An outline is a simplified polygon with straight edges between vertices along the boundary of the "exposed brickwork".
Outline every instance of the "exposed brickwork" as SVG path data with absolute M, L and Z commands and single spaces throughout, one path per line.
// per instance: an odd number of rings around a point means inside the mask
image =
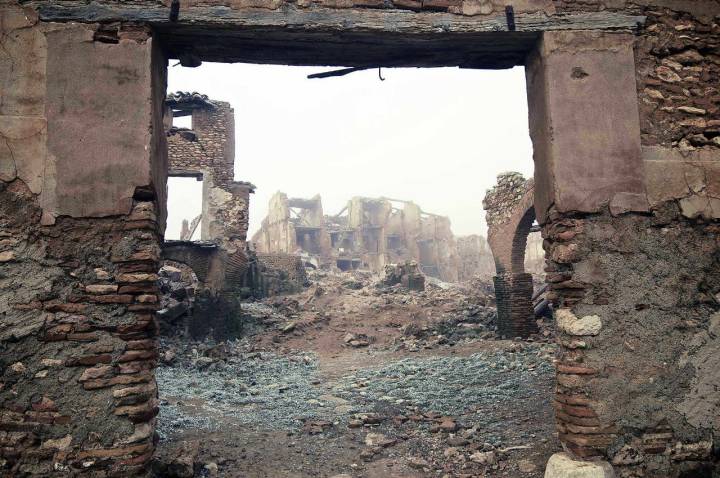
M 201 239 L 215 241 L 230 249 L 237 248 L 244 249 L 249 221 L 249 196 L 255 188 L 250 183 L 234 181 L 234 112 L 229 103 L 210 99 L 197 93 L 176 93 L 169 96 L 166 102 L 169 116 L 174 110 L 183 114 L 190 113 L 192 118 L 192 129 L 168 128 L 168 155 L 170 175 L 190 175 L 197 174 L 203 178 L 203 215 L 201 223 Z
M 561 439 L 572 451 L 582 456 L 607 455 L 621 476 L 676 476 L 683 471 L 712 469 L 712 429 L 717 426 L 717 399 L 703 394 L 707 383 L 716 380 L 715 373 L 703 363 L 705 354 L 715 354 L 719 345 L 712 337 L 720 323 L 717 301 L 711 297 L 720 290 L 718 225 L 694 223 L 674 218 L 679 206 L 665 205 L 663 213 L 650 218 L 627 216 L 620 219 L 607 216 L 576 218 L 557 218 L 543 229 L 549 245 L 547 275 L 551 288 L 550 296 L 558 308 L 559 353 L 556 416 Z M 650 288 L 655 274 L 662 285 Z M 701 353 L 701 343 L 710 348 Z M 613 337 L 623 337 L 619 344 Z
M 304 266 L 300 257 L 295 255 L 275 253 L 257 253 L 257 259 L 260 272 L 262 276 L 262 288 L 266 295 L 272 295 L 296 292 L 302 289 L 308 281 Z
M 527 273 L 497 275 L 493 277 L 497 307 L 498 319 L 498 331 L 501 336 L 512 338 L 519 337 L 527 337 L 538 330 L 533 311 L 532 297 L 533 293 L 533 279 L 531 274 Z
M 170 173 L 179 172 L 210 171 L 216 185 L 226 186 L 234 180 L 234 111 L 229 103 L 215 100 L 210 100 L 203 94 L 178 92 L 168 96 L 166 103 L 169 109 L 181 111 L 185 114 L 189 112 L 192 119 L 192 126 L 190 130 L 172 127 L 168 129 L 168 145 Z
M 158 299 L 155 281 L 158 267 L 159 239 L 155 207 L 152 202 L 136 201 L 130 216 L 107 219 L 81 219 L 59 218 L 54 226 L 39 227 L 41 212 L 36 199 L 19 180 L 8 184 L 0 182 L 0 315 L 0 348 L 3 358 L 3 373 L 0 388 L 0 440 L 2 446 L 0 469 L 13 475 L 63 476 L 83 472 L 98 476 L 126 476 L 143 471 L 153 453 L 154 418 L 158 410 L 154 371 L 157 356 L 155 310 Z
M 526 337 L 537 331 L 532 302 L 533 288 L 532 275 L 525 272 L 525 253 L 530 229 L 535 219 L 533 204 L 534 196 L 534 183 L 532 179 L 527 180 L 519 173 L 510 172 L 499 175 L 497 185 L 487 193 L 483 201 L 488 227 L 488 241 L 493 253 L 497 274 L 494 279 L 498 312 L 498 330 L 502 335 L 510 337 Z

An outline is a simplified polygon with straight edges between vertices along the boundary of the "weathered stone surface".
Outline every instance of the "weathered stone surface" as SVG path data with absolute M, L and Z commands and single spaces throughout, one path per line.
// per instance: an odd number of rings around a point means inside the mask
M 116 44 L 92 42 L 94 29 L 90 26 L 75 24 L 52 29 L 46 33 L 48 44 L 47 75 L 53 79 L 47 86 L 47 138 L 48 160 L 46 164 L 42 206 L 49 214 L 79 217 L 129 214 L 135 187 L 152 185 L 151 158 L 151 38 L 144 42 L 122 41 Z
M 0 115 L 20 117 L 40 117 L 44 115 L 46 46 L 45 38 L 39 30 L 31 27 L 37 22 L 37 13 L 30 8 L 22 8 L 4 5 L 0 10 Z
M 567 334 L 577 336 L 597 336 L 602 328 L 602 320 L 596 315 L 590 315 L 579 318 L 574 315 L 569 309 L 559 309 L 555 311 L 555 316 L 558 329 Z
M 647 198 L 645 194 L 629 193 L 620 192 L 622 193 L 615 194 L 609 204 L 611 214 L 615 215 L 624 214 L 630 212 L 648 212 L 649 207 Z
M 566 453 L 557 453 L 549 459 L 544 476 L 546 478 L 615 478 L 615 475 L 609 463 L 601 461 L 592 462 L 575 460 Z
M 46 155 L 45 144 L 47 131 L 45 118 L 33 116 L 0 116 L 0 181 L 10 181 L 18 177 L 24 181 L 33 193 L 38 194 L 42 191 L 43 177 Z
M 702 217 L 708 219 L 718 218 L 720 190 L 720 152 L 710 151 L 693 151 L 683 153 L 679 150 L 655 146 L 643 148 L 646 179 L 647 197 L 651 208 L 656 208 L 669 201 L 679 201 L 682 213 L 689 218 Z
M 536 178 L 535 208 L 541 223 L 546 220 L 548 208 L 552 205 L 560 212 L 598 212 L 619 193 L 645 195 L 641 155 L 639 118 L 635 89 L 635 70 L 633 52 L 633 39 L 630 35 L 571 32 L 545 32 L 540 49 L 529 63 L 527 70 L 527 78 L 530 107 L 530 130 L 535 152 Z
M 680 200 L 680 208 L 682 213 L 685 217 L 693 219 L 700 217 L 710 219 L 720 219 L 720 199 L 699 195 L 693 195 L 691 196 Z

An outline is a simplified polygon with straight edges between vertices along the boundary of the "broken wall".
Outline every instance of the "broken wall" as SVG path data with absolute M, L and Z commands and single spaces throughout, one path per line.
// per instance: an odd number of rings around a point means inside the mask
M 525 270 L 527 241 L 535 216 L 533 204 L 534 198 L 534 183 L 532 179 L 526 180 L 520 173 L 509 172 L 498 175 L 497 185 L 487 192 L 483 201 L 488 227 L 488 240 L 495 262 L 496 274 L 493 278 L 498 312 L 498 330 L 500 334 L 509 337 L 526 337 L 537 331 L 532 300 L 534 288 L 532 275 Z
M 4 140 L 0 150 L 0 346 L 2 382 L 0 389 L 0 474 L 11 476 L 127 475 L 140 474 L 152 456 L 157 397 L 154 373 L 156 354 L 154 310 L 158 299 L 155 282 L 164 217 L 166 165 L 161 121 L 165 86 L 165 60 L 148 28 L 133 26 L 40 22 L 35 10 L 6 4 L 0 7 L 0 131 Z
M 307 285 L 308 281 L 304 265 L 301 258 L 294 255 L 284 254 L 258 253 L 257 257 L 259 265 L 259 270 L 262 276 L 264 295 L 269 296 L 299 292 Z
M 235 156 L 234 139 L 234 111 L 229 103 L 210 99 L 205 94 L 177 92 L 169 95 L 166 101 L 168 115 L 172 117 L 173 111 L 192 115 L 192 129 L 170 127 L 167 131 L 169 166 L 169 176 L 197 176 L 203 179 L 203 192 L 201 228 L 201 240 L 210 240 L 219 242 L 227 249 L 242 249 L 246 240 L 249 222 L 249 196 L 254 190 L 254 186 L 247 182 L 235 181 L 234 164 Z
M 546 33 L 537 55 L 527 69 L 531 111 L 530 121 L 537 162 L 550 166 L 536 173 L 536 207 L 543 230 L 548 260 L 548 275 L 559 334 L 558 388 L 555 403 L 560 438 L 569 449 L 581 456 L 603 456 L 611 462 L 619 476 L 713 476 L 717 471 L 718 393 L 708 393 L 708 381 L 716 381 L 718 302 L 720 287 L 717 198 L 719 149 L 717 142 L 720 98 L 717 85 L 719 33 L 717 2 L 647 2 L 626 2 L 625 10 L 648 15 L 639 37 L 571 32 Z M 622 8 L 600 2 L 557 2 L 560 10 Z
M 455 238 L 452 232 L 449 218 L 430 214 L 425 214 L 421 221 L 421 235 L 417 240 L 421 251 L 419 259 L 421 269 L 428 275 L 439 278 L 447 282 L 458 282 L 459 255 Z
M 289 198 L 285 193 L 276 192 L 269 201 L 268 214 L 263 220 L 260 229 L 252 236 L 252 242 L 259 253 L 275 253 L 298 254 L 303 251 L 303 241 L 307 241 L 305 252 L 318 256 L 322 262 L 329 260 L 331 246 L 330 237 L 326 230 L 321 197 L 317 196 L 311 199 Z M 312 237 L 303 237 L 304 233 Z
M 148 172 L 148 153 L 158 160 L 157 135 L 141 149 L 133 147 L 118 122 L 134 127 L 152 95 L 132 90 L 139 82 L 147 87 L 146 48 L 138 23 L 152 21 L 156 31 L 164 31 L 167 51 L 177 51 L 191 39 L 206 35 L 193 45 L 202 58 L 228 61 L 246 54 L 256 61 L 342 63 L 374 67 L 398 38 L 404 46 L 396 61 L 425 66 L 508 67 L 523 62 L 528 50 L 502 47 L 540 43 L 526 62 L 535 163 L 536 209 L 544 231 L 555 300 L 563 311 L 558 369 L 557 415 L 563 443 L 581 455 L 597 454 L 613 461 L 620 476 L 707 476 L 717 461 L 717 424 L 716 361 L 717 268 L 717 144 L 718 2 L 713 0 L 456 1 L 338 2 L 224 2 L 220 19 L 214 2 L 182 2 L 181 17 L 174 28 L 166 5 L 156 2 L 85 2 L 29 1 L 42 8 L 44 22 L 40 27 L 34 10 L 3 5 L 2 134 L 9 141 L 2 157 L 3 207 L 15 206 L 3 216 L 2 231 L 21 242 L 3 243 L 3 280 L 18 281 L 0 289 L 0 294 L 29 294 L 42 302 L 49 294 L 70 305 L 68 288 L 86 277 L 70 269 L 87 261 L 106 265 L 113 277 L 121 266 L 105 259 L 116 236 L 130 235 L 132 245 L 120 251 L 132 255 L 136 243 L 154 244 L 152 228 L 139 233 L 114 232 L 109 224 L 124 223 L 136 202 L 150 202 L 162 195 L 160 160 Z M 3 373 L 21 378 L 3 391 L 4 416 L 24 425 L 4 425 L 10 450 L 2 459 L 25 472 L 45 476 L 51 463 L 89 463 L 88 474 L 105 467 L 142 466 L 149 457 L 151 424 L 143 414 L 133 415 L 139 429 L 129 437 L 131 421 L 110 411 L 117 402 L 144 399 L 112 396 L 128 387 L 82 391 L 73 379 L 81 368 L 57 367 L 71 378 L 62 385 L 74 403 L 61 402 L 57 412 L 36 416 L 27 397 L 42 388 L 32 385 L 39 368 L 48 346 L 35 332 L 22 336 L 7 356 L 23 365 L 4 366 Z M 123 340 L 117 324 L 135 327 L 152 337 L 151 322 L 123 306 L 102 305 L 82 299 L 102 344 L 111 343 L 110 374 L 121 370 Z M 82 128 L 64 130 L 44 95 L 63 83 L 68 94 L 81 85 L 87 116 L 73 105 L 72 122 L 87 121 Z M 66 220 L 72 230 L 84 220 L 97 248 L 44 247 Z M 39 226 L 37 179 L 53 171 L 52 160 L 70 168 L 55 194 L 51 180 L 42 202 L 48 229 Z M 241 48 L 252 37 L 233 34 L 254 29 L 278 35 L 275 49 Z M 78 206 L 64 181 L 98 169 L 114 171 L 77 182 L 75 193 L 90 184 L 86 203 Z M 3 323 L 13 329 L 22 316 L 12 300 L 2 301 Z M 286 48 L 289 23 L 297 26 L 291 33 L 313 43 L 313 51 Z M 50 353 L 89 352 L 91 345 L 67 343 L 71 346 Z M 513 33 L 503 12 L 513 5 L 518 32 Z M 96 149 L 67 151 L 82 139 L 95 142 Z M 361 37 L 374 41 L 383 34 L 383 48 L 368 49 Z M 51 146 L 50 136 L 65 131 L 64 144 Z M 332 35 L 338 42 L 318 42 L 313 32 Z M 41 390 L 54 397 L 59 386 L 52 380 Z M 464 56 L 468 48 L 481 49 L 487 57 Z M 469 41 L 456 50 L 450 42 L 465 35 Z M 685 171 L 703 173 L 684 186 Z M 141 436 L 137 449 L 120 444 Z M 39 260 L 38 275 L 23 270 Z M 162 224 L 162 201 L 157 201 L 157 222 Z M 130 378 L 151 381 L 146 374 L 129 373 Z M 74 32 L 82 37 L 63 42 L 61 37 Z M 104 94 L 98 85 L 113 85 L 112 94 Z M 114 23 L 119 18 L 130 19 L 121 29 Z M 52 19 L 87 22 L 54 24 Z M 114 126 L 100 135 L 105 120 Z M 125 54 L 140 57 L 124 63 Z M 31 280 L 43 276 L 42 286 Z

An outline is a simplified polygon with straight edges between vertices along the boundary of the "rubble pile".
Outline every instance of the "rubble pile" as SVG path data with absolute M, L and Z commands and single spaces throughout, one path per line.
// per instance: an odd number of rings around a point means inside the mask
M 405 471 L 411 476 L 537 476 L 544 460 L 557 446 L 552 435 L 551 405 L 545 402 L 538 412 L 538 402 L 550 395 L 554 373 L 552 362 L 555 346 L 537 338 L 529 342 L 498 340 L 495 333 L 496 316 L 491 285 L 478 279 L 466 284 L 450 284 L 422 276 L 414 262 L 388 267 L 384 277 L 361 271 L 336 272 L 308 270 L 311 287 L 300 293 L 241 304 L 246 326 L 242 338 L 227 341 L 193 340 L 178 334 L 161 338 L 161 365 L 156 374 L 160 393 L 158 476 L 206 476 L 215 471 L 221 476 L 265 476 L 259 470 L 272 459 L 274 476 L 389 476 L 370 471 L 376 465 Z M 175 290 L 177 275 L 172 269 L 163 272 L 163 290 Z M 292 470 L 286 474 L 276 468 L 287 461 Z M 246 450 L 261 446 L 263 454 L 251 454 Z M 294 474 L 296 466 L 308 467 L 300 475 Z M 417 277 L 422 278 L 423 289 L 416 291 Z M 299 455 L 280 456 L 295 449 Z M 212 446 L 202 445 L 213 436 Z
M 157 370 L 161 402 L 159 421 L 161 442 L 176 443 L 177 438 L 190 432 L 219 433 L 235 428 L 246 434 L 256 431 L 281 432 L 301 442 L 343 436 L 358 445 L 348 464 L 348 472 L 376 460 L 393 459 L 413 468 L 456 473 L 448 476 L 477 476 L 480 472 L 514 470 L 519 465 L 512 452 L 549 445 L 552 420 L 547 416 L 542 423 L 526 426 L 539 400 L 551 389 L 553 373 L 552 358 L 554 345 L 510 343 L 499 348 L 458 357 L 444 356 L 388 360 L 380 368 L 363 366 L 331 378 L 324 375 L 319 355 L 309 351 L 284 354 L 254 350 L 250 340 L 218 344 L 162 344 L 174 347 L 174 359 Z M 167 470 L 179 457 L 171 455 L 159 469 Z M 540 464 L 525 464 L 526 468 L 535 470 Z

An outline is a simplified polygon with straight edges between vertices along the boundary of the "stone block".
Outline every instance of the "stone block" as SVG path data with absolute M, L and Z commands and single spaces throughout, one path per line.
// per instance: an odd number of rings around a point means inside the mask
M 540 48 L 531 58 L 526 69 L 530 114 L 530 130 L 533 141 L 536 167 L 536 185 L 535 206 L 539 222 L 544 223 L 548 208 L 552 205 L 560 212 L 598 212 L 620 193 L 644 195 L 643 170 L 640 141 L 640 126 L 635 79 L 634 42 L 632 35 L 589 32 L 545 32 Z
M 152 86 L 151 73 L 152 39 L 141 42 L 123 40 L 116 44 L 93 42 L 94 28 L 90 25 L 67 24 L 48 28 L 47 76 L 53 79 L 47 86 L 47 102 L 45 112 L 48 124 L 45 178 L 41 204 L 47 213 L 54 216 L 65 215 L 76 217 L 101 216 L 130 213 L 135 187 L 152 184 L 151 156 L 152 152 Z
M 569 309 L 558 309 L 555 313 L 556 323 L 559 330 L 569 335 L 578 336 L 597 336 L 602 328 L 602 322 L 599 316 L 595 315 L 591 315 L 580 318 L 576 317 Z
M 568 453 L 556 453 L 550 457 L 545 471 L 544 478 L 616 478 L 610 463 L 602 461 L 582 461 L 573 459 Z

